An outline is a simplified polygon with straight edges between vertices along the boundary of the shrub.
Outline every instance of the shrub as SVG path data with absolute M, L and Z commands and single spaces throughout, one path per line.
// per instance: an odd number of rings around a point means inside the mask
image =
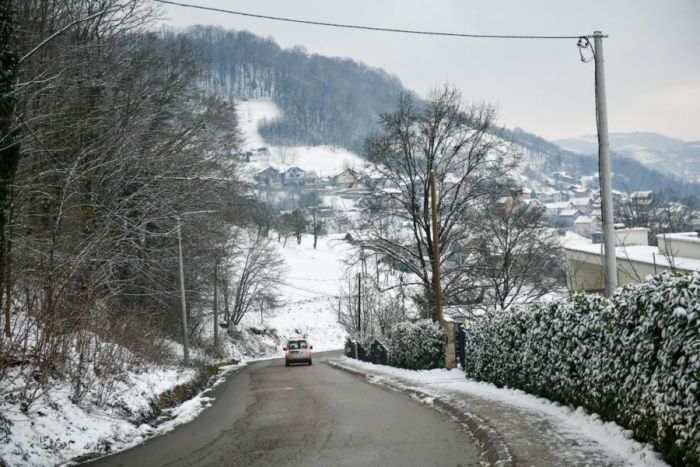
M 444 334 L 438 325 L 428 320 L 421 320 L 413 323 L 407 322 L 398 324 L 392 328 L 390 338 L 388 350 L 388 364 L 392 366 L 414 370 L 440 368 L 444 367 Z
M 674 465 L 700 465 L 700 404 L 698 395 L 700 382 L 700 272 L 677 277 L 666 273 L 639 284 L 620 289 L 609 299 L 594 295 L 578 294 L 568 301 L 548 304 L 539 303 L 486 316 L 465 330 L 466 374 L 470 378 L 519 389 L 570 405 L 582 406 L 633 431 L 637 439 L 650 442 Z

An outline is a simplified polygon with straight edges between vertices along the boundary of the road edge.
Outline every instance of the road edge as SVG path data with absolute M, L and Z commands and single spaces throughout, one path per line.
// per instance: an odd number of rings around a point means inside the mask
M 361 378 L 371 384 L 405 393 L 415 399 L 424 400 L 428 399 L 432 401 L 431 406 L 436 410 L 446 415 L 466 428 L 480 446 L 488 463 L 493 466 L 506 467 L 513 467 L 514 463 L 508 447 L 499 433 L 478 416 L 456 406 L 453 402 L 441 397 L 436 397 L 415 388 L 406 386 L 388 377 L 384 378 L 381 382 L 373 380 L 374 374 L 350 367 L 333 360 L 323 359 L 321 362 L 331 367 L 348 373 Z

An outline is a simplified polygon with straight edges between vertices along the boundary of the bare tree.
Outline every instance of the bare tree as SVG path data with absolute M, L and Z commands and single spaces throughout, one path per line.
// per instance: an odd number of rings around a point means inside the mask
M 247 240 L 242 243 L 239 256 L 234 266 L 233 282 L 234 286 L 234 302 L 229 318 L 232 323 L 238 325 L 241 320 L 256 304 L 265 303 L 269 304 L 275 301 L 277 294 L 277 288 L 281 282 L 284 263 L 270 240 L 256 235 L 249 235 Z
M 433 299 L 432 283 L 433 243 L 430 220 L 429 176 L 432 170 L 436 172 L 439 193 L 438 200 L 440 259 L 442 271 L 443 294 L 447 303 L 469 294 L 472 280 L 467 268 L 451 267 L 460 251 L 456 247 L 456 240 L 469 237 L 471 227 L 463 221 L 467 212 L 488 195 L 514 164 L 514 155 L 509 146 L 500 138 L 494 125 L 495 109 L 485 105 L 465 105 L 458 90 L 446 87 L 431 93 L 429 102 L 422 106 L 409 95 L 401 98 L 396 112 L 380 116 L 382 133 L 367 140 L 366 155 L 380 181 L 373 186 L 374 199 L 366 212 L 365 221 L 357 234 L 363 247 L 387 256 L 411 272 L 423 288 L 423 309 L 426 316 L 431 314 Z
M 524 202 L 516 196 L 493 197 L 479 216 L 471 220 L 476 234 L 471 242 L 471 247 L 464 245 L 468 252 L 473 256 L 477 277 L 481 278 L 484 289 L 484 305 L 495 310 L 503 310 L 516 303 L 526 303 L 540 298 L 551 292 L 563 287 L 565 277 L 559 243 L 555 235 L 542 219 L 542 210 Z
M 694 226 L 693 219 L 700 207 L 700 202 L 696 196 L 679 196 L 672 190 L 664 190 L 645 194 L 641 197 L 639 193 L 629 193 L 619 202 L 615 206 L 615 219 L 630 228 L 639 227 L 649 228 L 649 243 L 655 246 L 657 242 L 656 235 L 667 233 L 690 231 Z

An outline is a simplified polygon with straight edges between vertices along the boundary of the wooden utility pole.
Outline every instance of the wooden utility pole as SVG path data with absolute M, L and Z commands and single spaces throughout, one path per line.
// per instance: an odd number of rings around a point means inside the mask
M 218 266 L 219 262 L 218 259 L 215 261 L 214 276 L 214 294 L 213 301 L 214 323 L 214 342 L 215 346 L 218 346 L 219 339 L 218 338 L 218 327 L 219 329 L 218 320 Z
M 358 332 L 359 336 L 361 337 L 362 332 L 361 331 L 361 273 L 358 273 L 357 276 L 358 297 L 357 308 L 357 312 Z
M 435 313 L 434 318 L 436 322 L 442 325 L 443 321 L 440 274 L 440 256 L 439 233 L 438 215 L 437 210 L 436 179 L 436 175 L 433 169 L 430 174 L 431 196 L 432 226 L 433 272 L 433 286 L 435 301 Z

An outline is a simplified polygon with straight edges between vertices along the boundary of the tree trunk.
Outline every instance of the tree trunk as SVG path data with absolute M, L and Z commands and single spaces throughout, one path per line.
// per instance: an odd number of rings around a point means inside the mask
M 9 187 L 15 177 L 19 155 L 19 144 L 16 140 L 13 128 L 13 118 L 15 106 L 14 84 L 17 78 L 18 68 L 17 35 L 16 35 L 12 1 L 5 1 L 0 4 L 0 24 L 4 24 L 0 29 L 0 69 L 5 70 L 0 76 L 0 292 L 6 279 L 7 257 L 5 230 L 6 230 L 6 219 L 5 214 L 8 203 Z M 6 337 L 11 337 L 10 306 L 4 306 L 4 333 Z M 0 293 L 0 305 L 3 300 Z

